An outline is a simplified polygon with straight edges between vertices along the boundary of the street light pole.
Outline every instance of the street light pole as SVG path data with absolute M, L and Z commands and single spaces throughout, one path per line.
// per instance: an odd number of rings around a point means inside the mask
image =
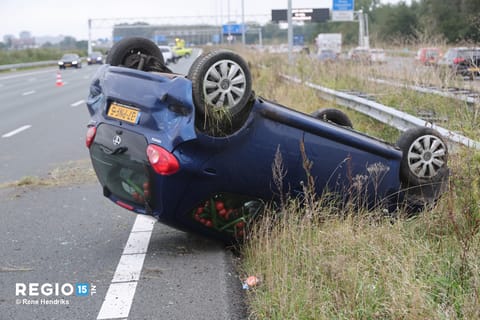
M 88 55 L 90 55 L 92 51 L 92 47 L 91 30 L 91 19 L 88 19 L 88 46 L 87 51 Z
M 292 0 L 288 0 L 287 20 L 288 22 L 288 59 L 289 63 L 292 63 L 293 59 L 293 34 L 292 15 Z
M 245 7 L 244 0 L 242 0 L 241 5 L 242 3 L 242 44 L 244 45 L 246 44 L 245 33 Z

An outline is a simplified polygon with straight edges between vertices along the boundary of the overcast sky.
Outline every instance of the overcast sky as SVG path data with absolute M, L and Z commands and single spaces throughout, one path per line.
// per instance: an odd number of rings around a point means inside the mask
M 0 0 L 0 42 L 7 33 L 18 37 L 21 31 L 29 31 L 34 36 L 50 36 L 67 35 L 72 36 L 79 40 L 88 39 L 88 20 L 92 18 L 92 39 L 111 36 L 111 25 L 113 20 L 104 21 L 100 19 L 140 18 L 159 18 L 157 23 L 193 23 L 193 19 L 171 19 L 171 17 L 193 16 L 210 18 L 201 18 L 202 22 L 225 23 L 230 15 L 230 20 L 241 22 L 241 0 L 138 0 L 130 1 L 108 0 L 80 0 L 76 1 L 66 0 Z M 271 9 L 287 9 L 288 0 L 244 0 L 246 20 L 267 19 L 271 14 Z M 333 0 L 292 0 L 292 8 L 330 8 Z M 135 22 L 130 19 L 124 22 Z M 123 22 L 117 19 L 116 23 Z M 390 2 L 395 0 L 384 0 Z

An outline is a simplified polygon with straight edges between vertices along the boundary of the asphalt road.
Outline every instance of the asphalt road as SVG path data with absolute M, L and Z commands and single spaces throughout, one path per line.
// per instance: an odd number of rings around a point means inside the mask
M 82 69 L 60 71 L 63 86 L 56 86 L 58 69 L 50 68 L 4 74 L 0 78 L 0 203 L 0 319 L 244 319 L 246 314 L 240 280 L 234 269 L 235 257 L 220 244 L 175 230 L 147 219 L 141 220 L 128 211 L 118 207 L 102 196 L 100 187 L 93 176 L 85 143 L 86 124 L 89 118 L 85 103 L 89 82 L 97 67 L 84 65 Z M 175 72 L 185 74 L 194 57 L 170 66 Z M 18 181 L 31 181 L 24 185 Z

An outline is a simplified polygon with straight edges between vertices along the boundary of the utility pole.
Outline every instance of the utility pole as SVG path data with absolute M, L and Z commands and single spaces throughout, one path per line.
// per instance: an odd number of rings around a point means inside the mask
M 91 19 L 88 19 L 88 46 L 87 53 L 89 56 L 92 52 L 92 47 L 91 30 Z
M 228 39 L 228 44 L 231 44 L 232 39 L 230 27 L 230 0 L 228 0 L 227 3 L 227 18 L 228 32 L 227 41 Z
M 242 3 L 242 43 L 245 47 L 246 42 L 245 35 L 245 7 L 244 0 L 242 0 L 241 5 Z
M 292 15 L 292 0 L 288 0 L 287 20 L 288 22 L 288 60 L 290 64 L 293 62 L 293 34 Z
M 368 21 L 368 17 L 367 13 L 363 13 L 363 10 L 360 10 L 356 12 L 359 23 L 359 46 L 362 47 L 369 47 L 369 42 Z

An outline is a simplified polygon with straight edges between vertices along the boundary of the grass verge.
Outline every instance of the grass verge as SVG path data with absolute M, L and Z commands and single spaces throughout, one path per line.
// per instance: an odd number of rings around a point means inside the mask
M 26 176 L 16 181 L 0 184 L 0 189 L 5 188 L 30 187 L 60 187 L 93 182 L 97 181 L 95 174 L 91 165 L 90 160 L 84 159 L 86 160 L 71 161 L 61 164 L 52 170 L 45 177 L 31 176 Z
M 267 211 L 260 221 L 252 227 L 250 236 L 241 250 L 242 259 L 241 272 L 244 276 L 256 275 L 262 282 L 247 292 L 250 318 L 255 319 L 480 319 L 480 192 L 480 153 L 460 148 L 449 159 L 452 172 L 449 189 L 433 208 L 413 218 L 392 220 L 380 212 L 347 211 L 342 213 L 330 206 L 325 199 L 317 198 L 308 205 L 299 205 L 298 201 L 289 199 L 281 210 Z M 286 63 L 278 57 L 259 57 L 251 57 L 252 64 L 267 65 L 267 68 L 253 69 L 255 91 L 266 98 L 308 113 L 320 107 L 330 107 L 318 99 L 312 90 L 282 82 L 272 73 L 284 69 Z M 385 104 L 410 108 L 415 111 L 416 106 L 431 106 L 449 113 L 449 125 L 470 133 L 473 139 L 478 135 L 475 119 L 452 109 L 451 100 L 396 90 L 375 85 L 377 94 Z M 323 85 L 339 88 L 344 87 L 370 93 L 370 83 L 357 78 L 358 73 L 371 73 L 370 66 L 347 76 L 341 66 L 322 69 Z M 392 142 L 396 140 L 399 133 L 375 121 L 349 110 L 342 110 L 350 116 L 356 129 Z M 303 66 L 297 64 L 293 67 L 304 71 L 303 77 L 320 77 L 314 64 Z M 465 117 L 473 124 L 466 128 Z

